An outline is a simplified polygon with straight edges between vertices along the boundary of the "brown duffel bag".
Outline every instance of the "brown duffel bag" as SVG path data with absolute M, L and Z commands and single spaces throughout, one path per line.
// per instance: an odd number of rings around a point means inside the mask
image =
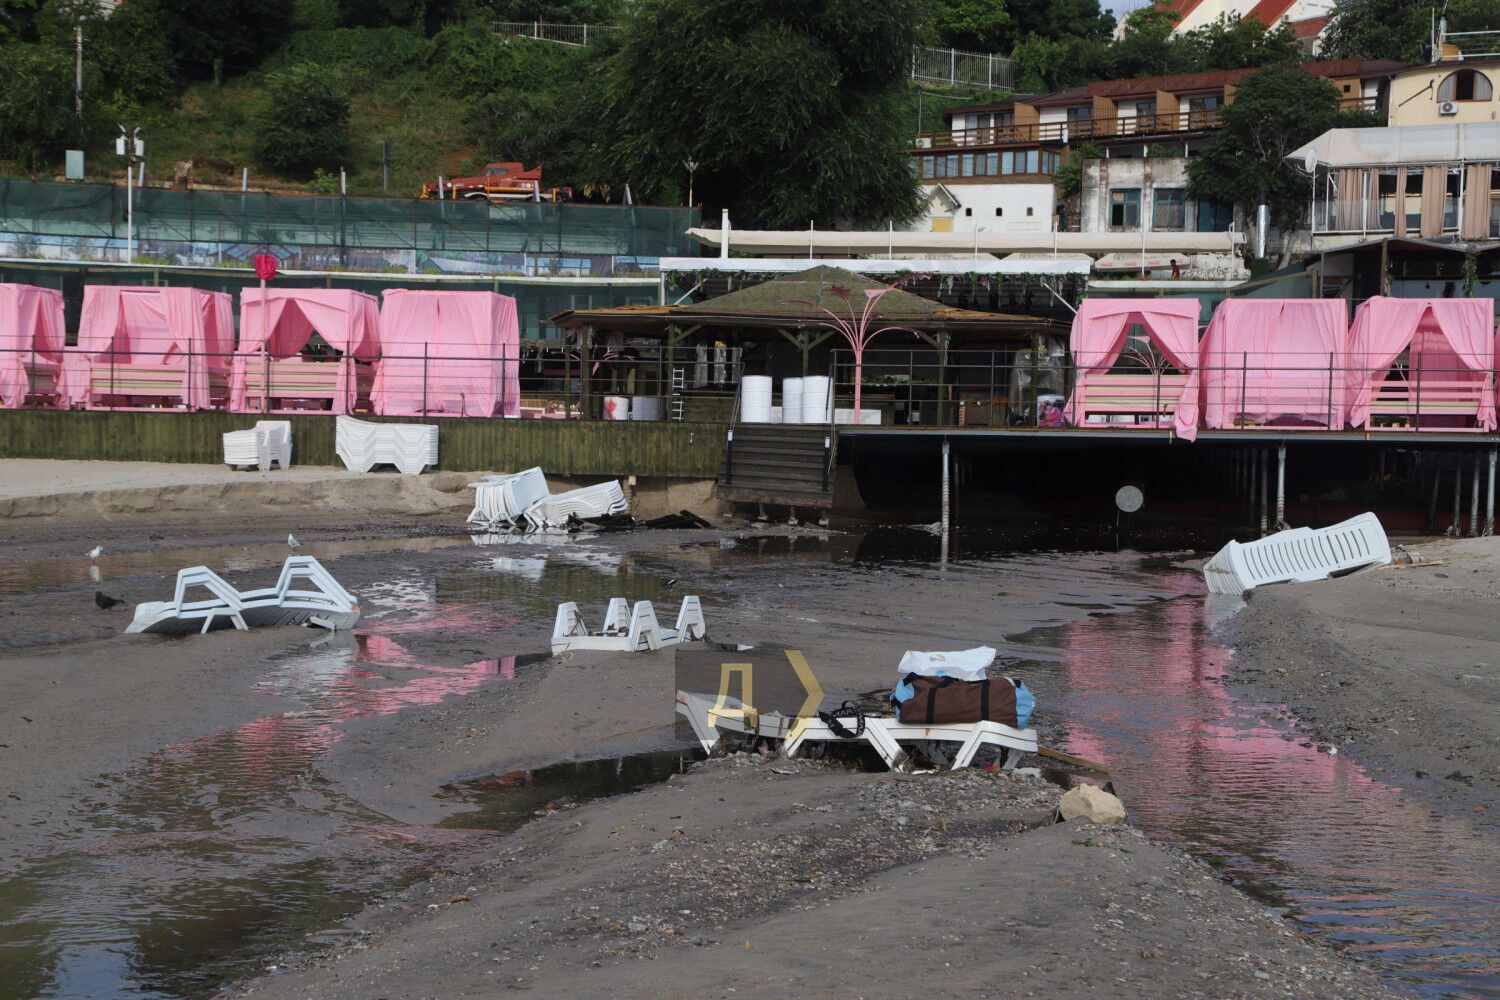
M 899 723 L 917 725 L 935 725 L 992 721 L 1017 729 L 1016 687 L 1006 678 L 977 681 L 964 681 L 949 677 L 939 678 L 910 674 L 903 680 L 915 689 L 914 696 L 900 704 Z

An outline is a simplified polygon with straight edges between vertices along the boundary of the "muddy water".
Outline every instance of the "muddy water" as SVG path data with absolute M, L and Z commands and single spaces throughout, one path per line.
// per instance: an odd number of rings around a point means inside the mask
M 1028 635 L 1019 641 L 1036 647 L 1037 657 L 1014 665 L 1057 701 L 1044 710 L 1065 721 L 1067 750 L 1108 763 L 1138 826 L 1178 840 L 1224 870 L 1237 884 L 1277 907 L 1316 936 L 1347 950 L 1396 983 L 1426 995 L 1500 995 L 1500 842 L 1464 821 L 1437 817 L 1418 800 L 1373 777 L 1347 757 L 1292 737 L 1284 710 L 1229 693 L 1222 683 L 1231 652 L 1215 641 L 1202 598 L 1192 596 Z M 1195 576 L 1185 575 L 1180 589 L 1200 590 Z
M 230 977 L 254 972 L 288 943 L 328 936 L 339 917 L 544 809 L 657 781 L 681 765 L 674 755 L 521 772 L 435 792 L 474 807 L 436 827 L 399 825 L 322 781 L 317 763 L 343 735 L 342 722 L 429 705 L 543 669 L 539 656 L 518 656 L 511 634 L 521 622 L 549 615 L 563 595 L 598 608 L 610 596 L 670 601 L 658 563 L 590 544 L 478 537 L 475 557 L 460 568 L 387 580 L 361 593 L 370 615 L 356 637 L 335 637 L 277 661 L 263 683 L 267 693 L 305 706 L 154 753 L 124 773 L 102 776 L 95 793 L 74 804 L 55 853 L 15 868 L 0 857 L 0 996 L 196 996 Z M 1460 822 L 1440 819 L 1349 761 L 1293 741 L 1277 709 L 1231 695 L 1221 683 L 1229 653 L 1214 640 L 1200 597 L 1185 596 L 1020 636 L 1010 648 L 1022 658 L 1008 667 L 1039 689 L 1043 715 L 1064 724 L 1067 749 L 1108 762 L 1139 824 L 1210 858 L 1233 879 L 1331 942 L 1347 947 L 1394 980 L 1433 995 L 1500 992 L 1497 965 L 1500 860 L 1492 841 Z M 707 566 L 773 569 L 791 588 L 824 595 L 839 567 L 896 564 L 917 585 L 933 573 L 938 541 L 919 529 L 854 536 L 748 539 L 701 546 Z M 1048 576 L 1054 609 L 1027 608 L 1031 620 L 1064 620 L 1060 607 L 1096 609 L 1099 564 L 1049 555 L 994 560 L 1006 539 L 952 546 L 948 571 L 981 583 L 1021 571 Z M 1196 595 L 1196 576 L 1165 568 L 1130 577 L 1160 593 Z M 462 635 L 490 655 L 459 663 L 430 653 L 431 635 Z M 34 572 L 17 572 L 12 587 L 46 586 Z M 268 547 L 245 556 L 255 566 L 280 558 Z

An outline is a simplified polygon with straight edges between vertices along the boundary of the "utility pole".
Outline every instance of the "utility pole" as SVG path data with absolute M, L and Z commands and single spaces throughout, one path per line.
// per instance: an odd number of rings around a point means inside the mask
M 689 175 L 689 189 L 687 203 L 687 207 L 692 208 L 694 201 L 694 179 L 695 173 L 700 164 L 695 160 L 689 159 L 682 162 Z
M 84 147 L 83 104 L 83 33 L 81 19 L 76 28 L 75 65 L 75 112 L 78 135 L 78 147 L 81 151 Z
M 139 137 L 140 126 L 134 126 L 128 130 L 122 123 L 119 127 L 121 135 L 116 141 L 116 154 L 126 157 L 127 166 L 126 174 L 127 186 L 127 236 L 126 257 L 127 263 L 133 263 L 135 246 L 133 224 L 133 182 L 134 168 L 137 158 L 143 156 L 144 147 Z

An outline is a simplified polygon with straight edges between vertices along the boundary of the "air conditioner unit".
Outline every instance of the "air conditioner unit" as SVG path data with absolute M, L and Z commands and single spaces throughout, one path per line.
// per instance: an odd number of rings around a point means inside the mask
M 928 149 L 932 148 L 932 139 L 929 137 L 917 137 L 915 144 L 916 148 L 921 149 Z
M 1458 110 L 1457 104 L 1452 101 L 1444 101 L 1439 104 L 1439 114 L 1446 116 L 1456 115 Z

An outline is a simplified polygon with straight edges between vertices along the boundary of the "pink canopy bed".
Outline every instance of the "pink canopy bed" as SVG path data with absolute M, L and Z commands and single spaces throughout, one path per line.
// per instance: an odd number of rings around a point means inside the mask
M 1115 421 L 1122 418 L 1138 424 L 1143 417 L 1154 426 L 1169 418 L 1178 435 L 1191 442 L 1196 436 L 1199 409 L 1198 334 L 1199 301 L 1195 299 L 1133 299 L 1085 298 L 1073 321 L 1069 346 L 1077 371 L 1073 392 L 1064 414 L 1074 426 L 1094 421 Z M 1165 362 L 1177 370 L 1170 373 L 1153 358 L 1151 367 L 1129 374 L 1108 374 L 1123 354 L 1131 326 L 1140 324 Z
M 0 283 L 0 406 L 17 407 L 32 403 L 56 404 L 57 400 L 57 385 L 66 337 L 63 300 L 59 291 L 20 284 Z
M 390 415 L 519 416 L 519 328 L 515 299 L 490 292 L 392 289 L 384 292 L 380 316 L 381 360 L 371 393 L 373 412 Z
M 1220 429 L 1248 425 L 1343 427 L 1346 402 L 1345 352 L 1347 335 L 1346 303 L 1340 299 L 1270 299 L 1236 298 L 1221 302 L 1203 338 L 1200 355 L 1205 427 Z
M 1376 296 L 1359 305 L 1349 336 L 1349 424 L 1364 429 L 1373 423 L 1409 427 L 1468 427 L 1489 432 L 1496 428 L 1496 403 L 1493 378 L 1496 356 L 1494 300 L 1487 297 L 1452 299 L 1410 299 Z M 1392 368 L 1404 351 L 1409 357 L 1404 368 Z
M 364 408 L 373 383 L 372 363 L 380 356 L 378 302 L 372 295 L 346 289 L 280 289 L 246 289 L 241 292 L 239 338 L 230 381 L 230 408 L 238 412 L 317 409 L 341 414 Z M 335 353 L 323 359 L 304 352 L 315 334 Z
M 231 295 L 186 287 L 103 286 L 85 286 L 77 347 L 65 356 L 60 393 L 69 405 L 100 408 L 140 406 L 206 409 L 223 404 L 226 396 L 234 333 Z

